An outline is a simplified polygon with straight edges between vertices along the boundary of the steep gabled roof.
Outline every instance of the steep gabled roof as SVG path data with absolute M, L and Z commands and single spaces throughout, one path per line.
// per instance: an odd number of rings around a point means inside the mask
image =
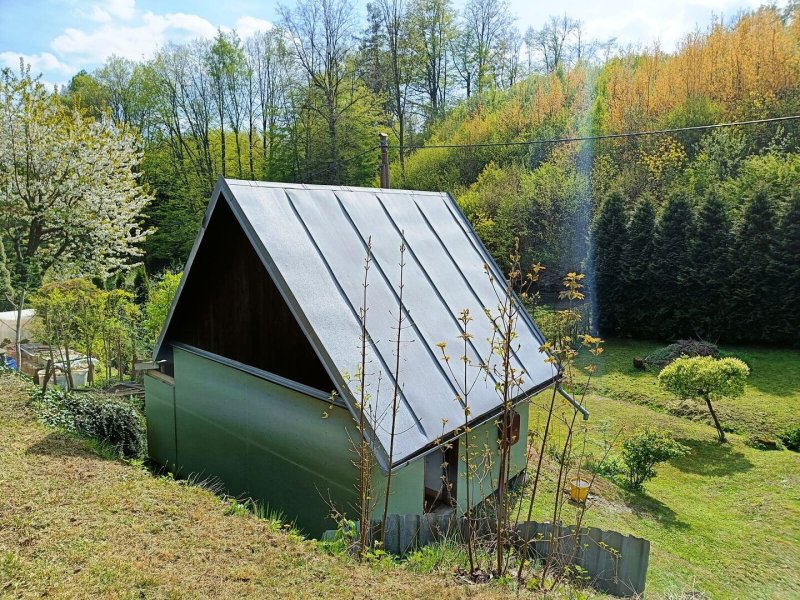
M 347 406 L 356 415 L 357 390 L 347 385 L 345 373 L 354 374 L 360 365 L 360 309 L 363 297 L 364 263 L 368 239 L 372 241 L 372 257 L 367 295 L 368 387 L 372 413 L 379 416 L 373 432 L 378 459 L 386 469 L 388 459 L 398 303 L 399 266 L 401 235 L 406 244 L 403 301 L 405 316 L 400 373 L 401 399 L 397 417 L 392 467 L 420 455 L 464 423 L 464 411 L 456 396 L 460 393 L 436 345 L 446 341 L 456 370 L 461 366 L 462 344 L 457 316 L 467 307 L 472 315 L 469 356 L 476 365 L 490 358 L 491 326 L 483 311 L 486 307 L 494 309 L 499 301 L 483 265 L 498 282 L 504 277 L 450 196 L 443 193 L 256 182 L 226 179 L 217 184 L 184 273 L 185 281 L 217 202 L 227 202 Z M 556 381 L 560 373 L 539 349 L 545 340 L 523 310 L 517 328 L 516 368 L 526 371 L 524 389 L 518 400 Z M 468 396 L 473 425 L 498 415 L 502 404 L 491 375 L 480 377 Z M 155 353 L 161 358 L 167 330 L 183 288 L 182 282 Z

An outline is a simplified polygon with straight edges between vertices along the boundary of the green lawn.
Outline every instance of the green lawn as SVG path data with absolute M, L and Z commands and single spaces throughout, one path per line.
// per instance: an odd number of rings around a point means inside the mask
M 800 424 L 800 350 L 751 347 L 724 347 L 720 349 L 740 357 L 752 367 L 746 391 L 743 397 L 716 401 L 715 407 L 725 428 L 740 433 L 774 437 L 788 426 Z M 593 391 L 606 397 L 633 402 L 658 409 L 692 416 L 701 422 L 712 422 L 701 404 L 680 403 L 671 395 L 658 387 L 656 373 L 637 370 L 633 366 L 633 357 L 644 357 L 662 345 L 657 343 L 628 340 L 607 340 L 604 352 L 597 361 L 598 371 L 593 381 Z
M 657 389 L 654 374 L 633 370 L 632 358 L 658 347 L 653 344 L 623 341 L 607 343 L 593 395 L 586 400 L 592 417 L 586 424 L 587 452 L 599 457 L 602 443 L 624 427 L 626 433 L 644 426 L 658 426 L 670 430 L 675 438 L 691 448 L 691 454 L 659 467 L 657 478 L 646 483 L 644 493 L 632 493 L 600 477 L 592 490 L 597 496 L 586 515 L 585 524 L 643 537 L 651 541 L 651 558 L 647 589 L 651 597 L 672 596 L 694 589 L 714 598 L 800 598 L 800 454 L 788 451 L 760 451 L 745 445 L 746 436 L 733 434 L 728 444 L 717 444 L 714 429 L 704 419 L 695 421 L 668 413 L 672 399 Z M 746 397 L 719 405 L 729 423 L 735 418 L 743 431 L 774 432 L 782 422 L 800 422 L 794 411 L 800 408 L 800 353 L 750 348 L 741 351 L 754 366 Z M 539 520 L 551 520 L 546 497 L 536 515 Z M 540 428 L 544 410 L 532 408 L 531 423 Z M 567 504 L 563 516 L 565 522 L 574 521 L 574 509 Z M 552 495 L 555 487 L 551 479 L 544 488 Z M 535 405 L 549 402 L 549 396 L 536 399 Z M 554 445 L 563 432 L 558 429 Z

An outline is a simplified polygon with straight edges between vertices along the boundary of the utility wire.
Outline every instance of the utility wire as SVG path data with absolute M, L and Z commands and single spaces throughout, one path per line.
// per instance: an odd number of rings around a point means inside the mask
M 569 143 L 587 141 L 649 136 L 661 135 L 681 132 L 707 130 L 730 127 L 754 125 L 796 120 L 800 120 L 800 115 L 787 116 L 744 121 L 702 125 L 667 129 L 617 133 L 589 136 L 532 140 L 457 144 L 410 145 L 390 146 L 390 149 L 398 149 L 402 151 L 411 150 L 440 149 L 473 148 L 538 145 L 543 144 Z

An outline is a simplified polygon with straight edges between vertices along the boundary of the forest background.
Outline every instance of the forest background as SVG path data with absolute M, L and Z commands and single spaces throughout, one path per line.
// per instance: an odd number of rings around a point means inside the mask
M 143 149 L 142 178 L 153 194 L 141 227 L 155 231 L 144 240 L 143 266 L 137 268 L 139 282 L 182 267 L 198 230 L 210 192 L 220 176 L 258 180 L 370 186 L 377 184 L 379 132 L 389 132 L 393 188 L 450 191 L 499 263 L 505 267 L 518 239 L 524 264 L 540 262 L 549 268 L 543 282 L 545 293 L 568 271 L 587 272 L 594 308 L 592 319 L 603 333 L 648 338 L 704 337 L 712 340 L 795 344 L 800 324 L 800 120 L 601 139 L 610 134 L 682 129 L 705 125 L 800 115 L 800 5 L 766 6 L 688 33 L 673 53 L 658 48 L 621 48 L 612 40 L 588 40 L 580 20 L 569 16 L 551 17 L 542 28 L 519 32 L 504 0 L 470 1 L 459 11 L 447 0 L 378 0 L 366 6 L 366 17 L 349 0 L 302 0 L 282 10 L 279 24 L 246 38 L 220 30 L 214 39 L 165 45 L 152 58 L 136 62 L 113 56 L 92 73 L 80 72 L 56 95 L 108 127 L 137 136 Z

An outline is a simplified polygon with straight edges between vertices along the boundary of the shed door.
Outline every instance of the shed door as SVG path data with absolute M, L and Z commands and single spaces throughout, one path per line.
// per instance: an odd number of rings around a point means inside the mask
M 458 441 L 457 439 L 424 456 L 424 512 L 433 512 L 443 507 L 455 507 L 457 495 L 458 463 Z

